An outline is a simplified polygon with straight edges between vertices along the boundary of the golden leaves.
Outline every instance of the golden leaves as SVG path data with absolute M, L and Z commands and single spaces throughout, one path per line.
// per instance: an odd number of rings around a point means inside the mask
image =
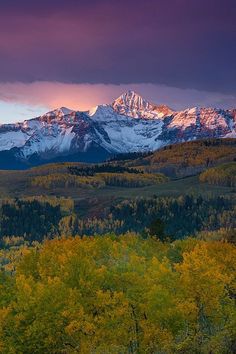
M 235 291 L 235 246 L 219 242 L 207 242 L 194 240 L 178 241 L 174 244 L 163 244 L 159 241 L 152 239 L 143 240 L 133 233 L 115 238 L 107 236 L 80 239 L 76 238 L 48 241 L 36 252 L 32 249 L 22 255 L 22 261 L 16 260 L 16 273 L 8 276 L 14 281 L 10 285 L 5 282 L 1 282 L 0 335 L 0 347 L 3 353 L 30 353 L 34 352 L 53 353 L 63 352 L 70 353 L 153 353 L 157 352 L 170 353 L 209 353 L 212 349 L 214 353 L 224 353 L 227 341 L 227 353 L 231 353 L 231 341 L 235 334 L 235 318 L 236 314 L 233 298 Z M 172 260 L 176 248 L 180 256 L 177 264 Z

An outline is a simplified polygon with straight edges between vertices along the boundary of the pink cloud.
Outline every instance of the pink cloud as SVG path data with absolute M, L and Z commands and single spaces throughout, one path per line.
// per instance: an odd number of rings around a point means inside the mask
M 30 84 L 20 83 L 4 83 L 0 84 L 0 101 L 11 103 L 18 103 L 30 106 L 43 106 L 52 109 L 59 107 L 64 106 L 77 110 L 87 110 L 96 105 L 104 103 L 110 103 L 121 94 L 129 89 L 133 89 L 151 101 L 160 104 L 167 104 L 176 110 L 194 106 L 210 106 L 226 108 L 231 108 L 236 107 L 236 97 L 232 95 L 223 94 L 215 92 L 208 92 L 189 89 L 180 89 L 163 85 L 147 84 L 124 84 L 120 85 L 108 84 L 70 84 L 54 82 L 35 82 Z

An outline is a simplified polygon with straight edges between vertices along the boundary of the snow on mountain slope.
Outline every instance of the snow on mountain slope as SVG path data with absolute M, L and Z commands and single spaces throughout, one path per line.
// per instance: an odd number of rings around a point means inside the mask
M 66 129 L 61 129 L 59 125 L 55 125 L 48 127 L 44 127 L 37 131 L 35 131 L 33 135 L 28 139 L 24 145 L 21 150 L 21 156 L 27 158 L 36 153 L 39 154 L 47 154 L 53 156 L 55 152 L 60 153 L 69 151 L 71 146 L 71 142 L 75 135 L 72 131 L 73 127 L 70 127 Z
M 197 138 L 212 137 L 223 137 L 231 133 L 234 128 L 235 124 L 231 111 L 211 108 L 193 108 L 180 112 L 173 115 L 173 118 L 166 128 L 169 131 L 173 130 L 178 131 L 179 135 L 182 134 L 184 138 L 188 135 L 190 141 L 193 137 Z
M 156 105 L 147 101 L 133 91 L 128 91 L 117 99 L 111 104 L 100 105 L 86 112 L 74 111 L 64 107 L 54 110 L 34 119 L 26 120 L 22 123 L 0 125 L 0 151 L 13 151 L 17 159 L 27 160 L 36 155 L 43 159 L 51 159 L 58 156 L 95 151 L 98 147 L 109 153 L 119 153 L 154 150 L 169 144 L 210 137 L 236 137 L 236 110 L 231 111 L 211 108 L 193 108 L 175 112 L 165 105 Z M 0 167 L 1 165 L 1 154 L 0 156 Z
M 157 138 L 161 131 L 164 122 L 160 119 L 155 118 L 154 120 L 137 118 L 136 119 L 132 119 L 128 116 L 117 113 L 110 105 L 102 105 L 97 107 L 96 111 L 92 114 L 91 119 L 101 126 L 109 137 L 110 141 L 103 141 L 101 146 L 111 152 L 121 152 L 142 151 L 146 151 L 156 149 L 162 146 L 162 142 L 158 141 Z
M 62 119 L 66 116 L 74 112 L 72 111 L 74 110 L 71 110 L 65 107 L 60 107 L 62 108 L 59 108 L 49 112 L 42 116 L 42 118 L 55 119 Z
M 21 130 L 16 130 L 3 132 L 2 133 L 0 129 L 0 149 L 3 150 L 9 150 L 15 147 L 19 147 L 18 148 L 23 146 L 29 137 L 26 132 L 24 132 Z

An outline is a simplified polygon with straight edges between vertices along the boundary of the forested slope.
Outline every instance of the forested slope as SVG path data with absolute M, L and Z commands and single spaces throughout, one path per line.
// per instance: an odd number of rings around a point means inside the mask
M 214 168 L 211 168 L 207 170 L 202 173 L 201 174 L 199 178 L 201 182 L 207 183 L 215 185 L 226 186 L 235 187 L 236 185 L 236 162 L 231 162 L 233 163 L 224 164 Z
M 146 157 L 142 157 L 132 161 L 127 161 L 127 165 L 134 166 L 140 166 L 145 170 L 151 172 L 162 172 L 170 176 L 182 177 L 196 174 L 210 167 L 226 162 L 233 161 L 236 157 L 236 139 L 205 139 L 207 140 L 195 141 L 172 145 L 170 145 L 153 153 Z

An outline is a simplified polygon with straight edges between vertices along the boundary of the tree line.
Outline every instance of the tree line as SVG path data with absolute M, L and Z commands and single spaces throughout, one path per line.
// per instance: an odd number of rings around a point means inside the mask
M 124 173 L 139 174 L 144 172 L 139 170 L 138 169 L 126 167 L 125 166 L 109 164 L 102 164 L 100 165 L 93 165 L 86 167 L 69 166 L 68 169 L 69 173 L 73 175 L 80 176 L 93 176 L 98 173 L 117 173 L 119 174 Z
M 4 201 L 0 209 L 0 239 L 4 239 L 4 236 L 18 236 L 22 237 L 27 241 L 41 241 L 45 238 L 54 238 L 58 233 L 58 226 L 63 214 L 60 205 L 52 205 L 48 202 L 40 202 L 36 200 L 29 200 L 31 201 L 15 199 L 17 200 Z
M 129 172 L 125 172 L 125 167 L 123 173 L 113 172 L 103 172 L 97 173 L 93 175 L 83 175 L 83 172 L 77 172 L 80 174 L 72 174 L 58 173 L 32 177 L 30 178 L 30 182 L 31 186 L 35 187 L 39 187 L 44 189 L 61 188 L 90 188 L 99 189 L 108 186 L 131 188 L 136 188 L 163 183 L 169 180 L 165 175 L 161 174 L 139 173 L 135 172 L 133 173 L 131 168 Z
M 213 231 L 221 228 L 228 229 L 232 229 L 236 228 L 236 213 L 235 202 L 232 198 L 222 197 L 203 198 L 202 196 L 185 195 L 177 198 L 167 197 L 138 198 L 133 200 L 125 200 L 104 210 L 104 218 L 94 217 L 87 218 L 79 216 L 79 204 L 75 209 L 71 209 L 72 205 L 70 200 L 63 198 L 60 204 L 60 198 L 53 199 L 52 204 L 50 204 L 50 199 L 43 201 L 43 199 L 35 200 L 13 200 L 5 201 L 0 208 L 0 239 L 2 240 L 6 237 L 22 237 L 26 241 L 32 242 L 37 241 L 41 242 L 44 238 L 61 237 L 62 235 L 71 236 L 90 236 L 95 234 L 100 235 L 111 232 L 118 235 L 129 231 L 140 232 L 144 239 L 150 235 L 154 235 L 163 240 L 173 240 L 191 235 L 196 235 L 202 231 Z
M 229 198 L 225 197 L 204 198 L 199 196 L 186 195 L 178 198 L 166 197 L 159 198 L 155 197 L 151 198 L 138 198 L 134 200 L 126 200 L 111 207 L 107 210 L 106 215 L 103 219 L 97 217 L 87 218 L 81 218 L 76 214 L 66 216 L 60 220 L 59 229 L 59 233 L 67 236 L 103 234 L 109 232 L 113 232 L 118 235 L 129 231 L 140 232 L 145 239 L 150 233 L 163 240 L 173 240 L 191 235 L 196 235 L 202 231 L 214 231 L 222 228 L 228 230 L 236 228 L 236 214 L 235 201 Z

